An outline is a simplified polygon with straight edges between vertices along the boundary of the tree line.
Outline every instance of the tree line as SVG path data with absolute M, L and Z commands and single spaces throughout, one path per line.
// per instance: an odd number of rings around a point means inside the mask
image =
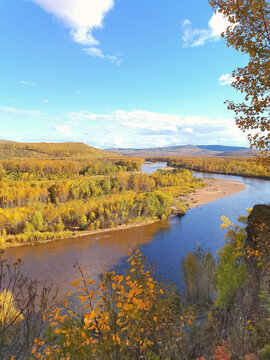
M 209 172 L 227 174 L 247 176 L 253 177 L 263 177 L 270 178 L 270 168 L 269 164 L 258 162 L 255 158 L 225 157 L 181 157 L 177 158 L 172 158 L 168 159 L 168 165 L 174 167 L 179 167 L 197 171 Z
M 51 159 L 45 160 L 21 159 L 0 160 L 0 181 L 6 178 L 10 180 L 38 180 L 51 180 L 75 178 L 81 175 L 85 176 L 102 175 L 115 175 L 119 170 L 128 171 L 139 171 L 143 162 L 143 158 L 133 158 L 96 160 L 81 159 L 73 160 L 68 159 L 60 160 L 55 160 Z

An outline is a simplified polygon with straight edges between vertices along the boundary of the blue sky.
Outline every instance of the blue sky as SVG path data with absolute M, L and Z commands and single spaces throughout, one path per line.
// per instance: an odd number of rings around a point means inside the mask
M 248 145 L 245 135 L 234 125 L 233 114 L 226 109 L 224 99 L 239 99 L 239 95 L 230 86 L 232 69 L 245 64 L 246 58 L 227 47 L 220 34 L 227 27 L 227 21 L 219 14 L 213 15 L 207 0 L 169 0 L 1 0 L 0 8 L 0 139 L 23 141 L 82 141 L 97 147 L 145 147 L 187 144 L 207 144 Z

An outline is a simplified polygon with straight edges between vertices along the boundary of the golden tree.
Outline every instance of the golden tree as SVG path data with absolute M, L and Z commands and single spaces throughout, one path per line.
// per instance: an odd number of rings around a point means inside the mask
M 245 100 L 239 104 L 232 101 L 227 101 L 228 109 L 233 110 L 236 116 L 236 123 L 241 130 L 248 133 L 248 137 L 251 146 L 259 149 L 262 155 L 269 155 L 270 141 L 270 78 L 270 5 L 269 0 L 209 0 L 210 5 L 218 12 L 222 13 L 229 20 L 230 24 L 227 29 L 221 36 L 227 40 L 227 45 L 232 47 L 248 55 L 249 58 L 247 66 L 240 67 L 233 71 L 233 79 L 232 86 L 245 95 Z

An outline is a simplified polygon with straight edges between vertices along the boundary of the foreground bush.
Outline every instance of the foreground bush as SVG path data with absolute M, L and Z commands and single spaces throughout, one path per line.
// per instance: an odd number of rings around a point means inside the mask
M 21 260 L 11 265 L 2 259 L 2 255 L 0 253 L 0 360 L 9 360 L 14 359 L 19 360 L 30 359 L 33 345 L 35 338 L 40 337 L 45 330 L 46 326 L 46 320 L 48 316 L 50 307 L 55 302 L 56 294 L 51 287 L 42 287 L 39 283 L 24 276 L 21 271 Z
M 192 324 L 193 313 L 190 308 L 185 310 L 174 288 L 170 286 L 163 286 L 155 280 L 154 268 L 147 269 L 144 259 L 138 250 L 133 252 L 128 260 L 130 266 L 125 276 L 119 275 L 113 271 L 104 273 L 97 284 L 85 277 L 81 269 L 81 277 L 72 284 L 78 289 L 79 306 L 75 306 L 66 300 L 63 307 L 56 307 L 50 320 L 50 326 L 47 332 L 47 336 L 41 341 L 37 341 L 33 349 L 33 357 L 41 359 L 141 359 L 188 359 L 188 337 L 185 329 Z

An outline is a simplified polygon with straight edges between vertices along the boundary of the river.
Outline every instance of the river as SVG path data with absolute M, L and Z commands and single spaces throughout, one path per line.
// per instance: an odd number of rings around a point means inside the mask
M 123 272 L 126 267 L 126 260 L 129 250 L 138 246 L 150 262 L 156 262 L 157 272 L 163 278 L 174 282 L 180 291 L 183 290 L 183 285 L 180 261 L 188 252 L 196 249 L 198 242 L 202 248 L 215 254 L 224 243 L 225 231 L 220 229 L 222 215 L 229 217 L 231 221 L 236 221 L 239 215 L 246 213 L 245 209 L 250 208 L 257 204 L 270 202 L 270 181 L 261 179 L 246 178 L 237 176 L 200 173 L 193 173 L 197 177 L 209 177 L 241 181 L 246 185 L 246 189 L 242 192 L 208 203 L 199 207 L 190 209 L 184 217 L 171 219 L 167 221 L 160 221 L 145 226 L 90 235 L 84 237 L 67 239 L 33 246 L 23 246 L 15 248 L 8 248 L 5 253 L 5 257 L 10 263 L 21 257 L 23 263 L 23 273 L 43 283 L 52 283 L 59 288 L 59 294 L 60 298 L 72 289 L 72 281 L 79 276 L 77 269 L 72 266 L 77 260 L 85 271 L 88 277 L 96 279 L 101 271 L 114 269 Z M 143 164 L 143 171 L 150 173 L 159 168 L 165 167 L 167 163 Z

